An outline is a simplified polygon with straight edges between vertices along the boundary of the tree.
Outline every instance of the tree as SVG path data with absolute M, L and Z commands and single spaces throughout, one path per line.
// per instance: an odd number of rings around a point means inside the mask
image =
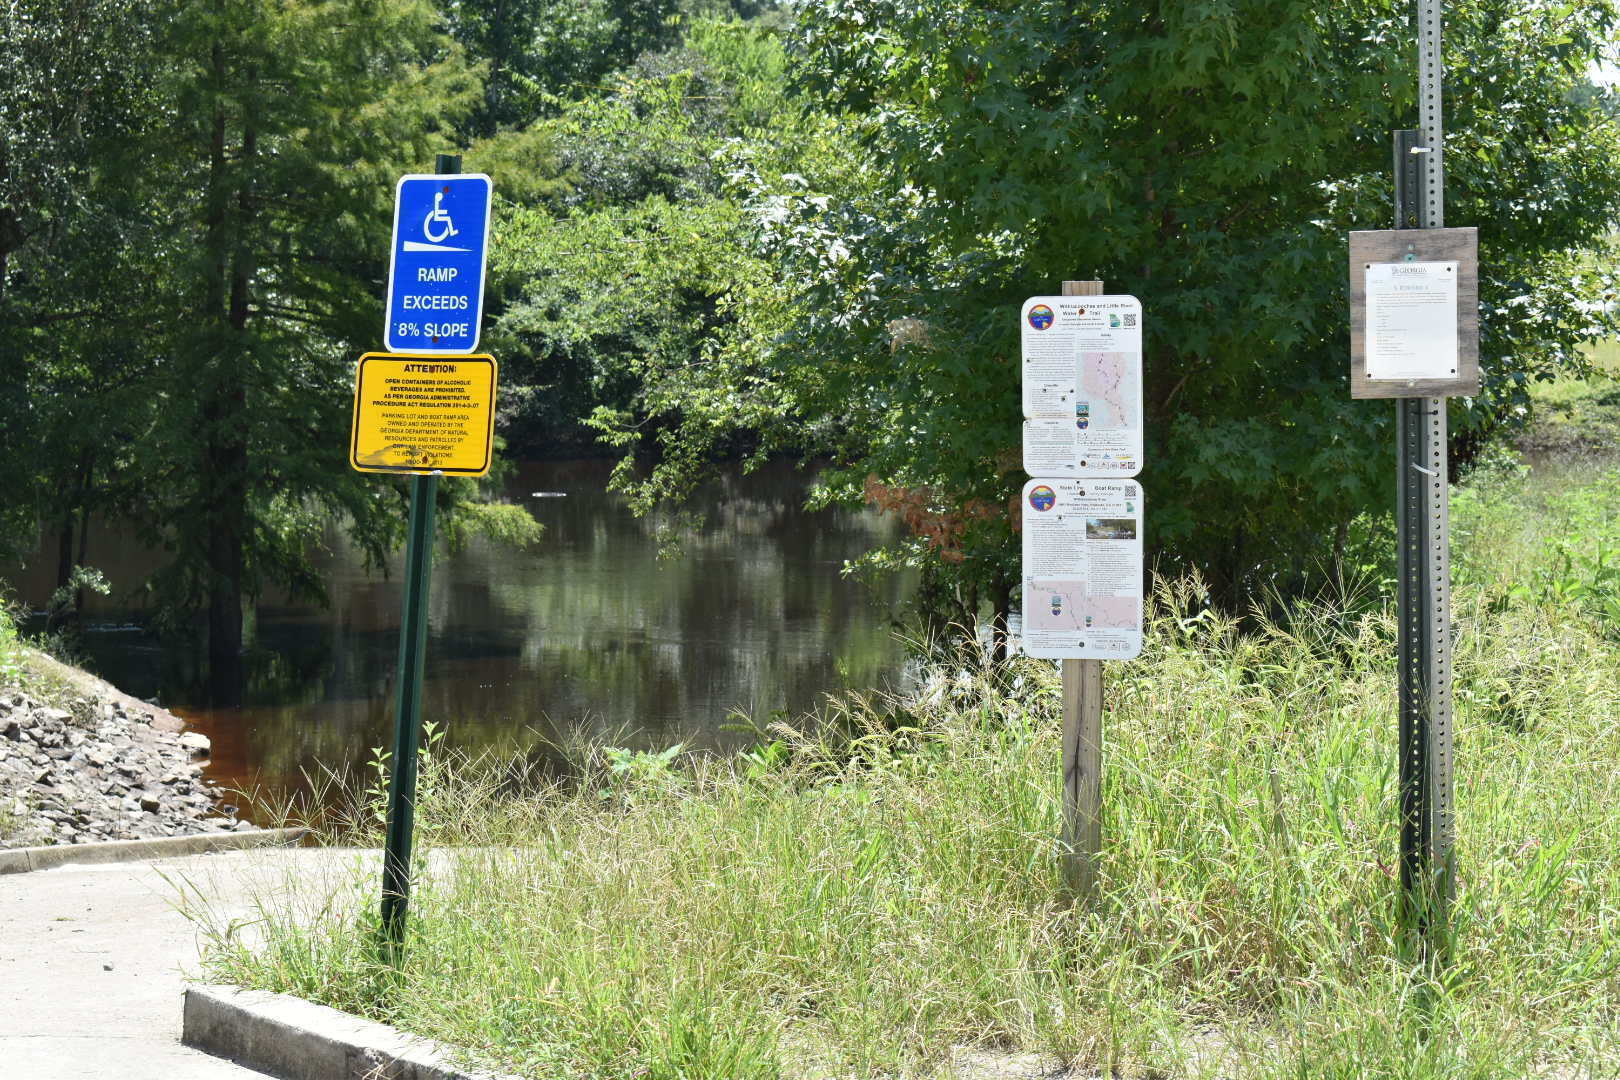
M 1407 5 L 1385 0 L 1247 0 L 1232 4 L 1005 3 L 992 0 L 833 0 L 800 8 L 795 39 L 798 81 L 810 97 L 850 118 L 863 150 L 858 160 L 832 153 L 799 174 L 740 174 L 780 288 L 755 293 L 751 315 L 773 327 L 714 344 L 716 379 L 675 381 L 644 424 L 678 445 L 649 486 L 673 491 L 733 425 L 757 423 L 757 412 L 716 408 L 740 387 L 783 410 L 774 436 L 832 456 L 825 498 L 888 501 L 922 530 L 905 551 L 874 557 L 923 564 L 938 591 L 1005 608 L 1016 570 L 1016 492 L 1020 483 L 1017 309 L 1023 296 L 1056 291 L 1064 278 L 1098 278 L 1145 301 L 1150 537 L 1165 569 L 1197 568 L 1226 600 L 1306 587 L 1344 546 L 1354 519 L 1392 506 L 1391 409 L 1348 399 L 1345 231 L 1390 223 L 1389 130 L 1415 123 L 1415 89 Z M 1617 22 L 1614 3 L 1524 5 L 1497 0 L 1463 0 L 1449 5 L 1448 223 L 1482 227 L 1485 392 L 1452 405 L 1461 451 L 1501 434 L 1525 411 L 1527 382 L 1582 365 L 1578 344 L 1614 328 L 1598 297 L 1613 287 L 1612 268 L 1582 269 L 1620 210 L 1620 132 L 1612 115 L 1571 93 Z
M 556 187 L 527 205 L 508 206 L 502 218 L 502 240 L 492 255 L 492 276 L 503 299 L 491 341 L 505 359 L 504 427 L 516 445 L 543 452 L 563 446 L 594 449 L 601 433 L 613 444 L 633 446 L 644 432 L 639 421 L 660 409 L 666 384 L 703 381 L 714 350 L 752 287 L 770 280 L 771 266 L 748 250 L 751 221 L 728 176 L 758 155 L 780 170 L 805 153 L 798 118 L 783 94 L 784 59 L 779 35 L 732 20 L 696 20 L 687 27 L 682 47 L 647 55 L 609 80 L 604 92 L 531 126 L 525 134 L 551 147 Z
M 139 195 L 153 208 L 166 241 L 153 260 L 162 279 L 161 306 L 151 313 L 150 348 L 160 359 L 141 389 L 158 404 L 160 418 L 140 432 L 130 450 L 147 476 L 138 522 L 147 541 L 173 554 L 153 585 L 168 608 L 207 612 L 209 655 L 215 675 L 233 670 L 242 646 L 243 603 L 274 581 L 296 594 L 322 595 L 303 552 L 328 516 L 341 518 L 370 557 L 380 559 L 398 539 L 401 495 L 381 500 L 375 486 L 342 467 L 353 357 L 377 338 L 392 180 L 411 165 L 421 168 L 477 94 L 478 82 L 437 28 L 438 18 L 426 0 L 209 0 L 175 4 L 165 12 L 159 50 L 169 61 L 159 84 L 166 122 L 145 142 Z
M 605 76 L 630 64 L 642 52 L 666 47 L 675 37 L 676 0 L 444 0 L 443 7 L 451 34 L 472 55 L 488 61 L 483 99 L 462 129 L 470 137 L 487 138 L 503 128 L 522 127 L 541 116 L 554 113 L 562 104 L 588 96 Z
M 110 514 L 129 504 L 132 489 L 121 449 L 149 418 L 149 402 L 138 387 L 154 356 L 145 346 L 150 320 L 140 317 L 155 297 L 151 258 L 162 247 L 151 216 L 134 190 L 130 149 L 142 142 L 159 110 L 153 87 L 160 67 L 150 0 L 20 0 L 0 12 L 0 68 L 8 73 L 8 92 L 0 98 L 0 352 L 6 377 L 0 385 L 0 452 L 10 465 L 0 477 L 0 550 L 15 558 L 32 540 L 42 519 L 58 529 L 57 582 L 67 584 L 75 566 L 86 563 L 90 513 Z

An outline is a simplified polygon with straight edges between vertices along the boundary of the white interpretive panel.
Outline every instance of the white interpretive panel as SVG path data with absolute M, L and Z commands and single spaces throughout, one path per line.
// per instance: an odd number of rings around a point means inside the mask
M 1066 478 L 1032 478 L 1022 491 L 1022 603 L 1024 652 L 1034 657 L 1072 659 L 1131 659 L 1141 653 L 1144 590 L 1143 505 L 1141 486 L 1133 480 Z
M 1371 263 L 1365 266 L 1366 310 L 1366 376 L 1372 380 L 1454 379 L 1458 372 L 1458 262 L 1415 262 Z
M 1040 296 L 1027 299 L 1021 313 L 1025 471 L 1035 476 L 1133 477 L 1142 467 L 1143 440 L 1141 304 L 1134 296 Z

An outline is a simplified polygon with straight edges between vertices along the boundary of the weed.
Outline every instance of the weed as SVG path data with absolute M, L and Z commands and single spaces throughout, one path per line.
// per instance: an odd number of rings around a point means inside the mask
M 0 594 L 0 686 L 20 685 L 24 677 L 26 652 L 19 639 L 14 616 L 4 596 Z

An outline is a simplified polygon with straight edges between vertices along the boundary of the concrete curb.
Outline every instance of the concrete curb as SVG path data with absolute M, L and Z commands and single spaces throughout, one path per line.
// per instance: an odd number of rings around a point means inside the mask
M 225 833 L 208 833 L 150 839 L 55 845 L 0 850 L 0 875 L 30 872 L 71 864 L 91 864 L 163 858 L 262 846 L 295 844 L 309 832 L 305 828 L 284 828 Z
M 182 1040 L 185 1045 L 285 1080 L 516 1080 L 509 1076 L 465 1071 L 451 1064 L 447 1048 L 430 1040 L 410 1036 L 384 1024 L 369 1021 L 289 995 L 224 986 L 194 985 L 185 991 Z

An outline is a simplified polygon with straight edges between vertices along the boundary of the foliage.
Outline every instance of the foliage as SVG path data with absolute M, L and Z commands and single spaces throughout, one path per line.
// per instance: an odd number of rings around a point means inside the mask
M 19 683 L 23 677 L 24 665 L 24 649 L 20 642 L 12 613 L 5 604 L 0 604 L 0 686 L 10 686 Z
M 468 52 L 489 62 L 483 100 L 463 129 L 475 137 L 490 137 L 503 127 L 525 125 L 565 101 L 585 98 L 606 75 L 630 64 L 639 54 L 665 46 L 673 39 L 677 0 L 443 0 L 442 6 L 451 34 Z
M 1530 425 L 1518 442 L 1527 453 L 1541 460 L 1576 460 L 1584 456 L 1602 456 L 1620 443 L 1620 339 L 1600 342 L 1586 352 L 1591 364 L 1583 371 L 1534 386 L 1531 391 Z
M 347 822 L 353 827 L 375 830 L 379 839 L 386 831 L 392 770 L 392 751 L 379 746 L 372 748 L 366 783 L 358 800 L 359 813 Z M 418 751 L 418 767 L 416 799 L 419 803 L 432 804 L 437 796 L 442 779 L 442 766 L 444 728 L 431 719 L 422 722 L 422 739 Z M 424 836 L 433 837 L 431 822 L 416 826 Z
M 68 5 L 13 5 L 3 41 L 20 63 L 25 91 L 0 112 L 0 138 L 31 171 L 48 154 L 15 132 L 61 131 L 64 161 L 41 170 L 51 186 L 8 183 L 4 212 L 21 238 L 0 275 L 0 339 L 20 356 L 19 397 L 2 402 L 7 457 L 38 461 L 0 501 L 14 517 L 5 539 L 32 531 L 40 515 L 62 525 L 61 582 L 83 563 L 91 512 L 131 520 L 146 545 L 167 555 L 143 594 L 168 622 L 205 609 L 212 657 L 223 670 L 240 649 L 242 608 L 273 583 L 298 596 L 323 595 L 307 554 L 329 520 L 340 519 L 373 564 L 398 544 L 406 499 L 404 484 L 357 477 L 345 469 L 333 433 L 347 429 L 353 357 L 376 338 L 392 182 L 401 171 L 420 170 L 478 98 L 478 73 L 445 35 L 430 0 L 375 4 L 351 0 L 219 0 L 201 5 L 157 0 L 76 0 Z M 463 512 L 477 485 L 445 484 L 440 495 L 452 539 L 483 523 L 522 541 L 536 533 L 502 509 Z
M 111 593 L 112 587 L 104 573 L 95 567 L 75 566 L 70 572 L 67 581 L 52 592 L 45 606 L 48 625 L 62 619 L 75 617 L 81 608 L 83 595 L 86 590 L 105 597 Z
M 380 252 L 385 248 L 388 194 L 402 163 L 425 160 L 433 137 L 469 102 L 477 87 L 456 54 L 448 51 L 427 0 L 384 5 L 232 0 L 213 9 L 186 4 L 166 23 L 162 47 L 177 59 L 162 87 L 176 108 L 174 120 L 158 132 L 151 198 L 162 189 L 163 226 L 183 247 L 167 265 L 173 315 L 164 364 L 148 390 L 162 400 L 167 419 L 135 444 L 147 467 L 171 481 L 154 494 L 140 522 L 144 536 L 178 555 L 155 581 L 162 594 L 184 608 L 207 608 L 211 653 L 229 655 L 239 646 L 240 603 L 274 580 L 304 595 L 321 595 L 301 551 L 327 515 L 341 515 L 374 559 L 393 547 L 400 515 L 365 480 L 336 467 L 323 433 L 345 429 L 352 357 L 375 336 Z
M 1612 464 L 1588 463 L 1578 458 L 1536 472 L 1508 461 L 1497 461 L 1484 468 L 1457 494 L 1452 511 L 1460 529 L 1457 538 L 1465 553 L 1455 561 L 1457 581 L 1481 588 L 1495 605 L 1544 604 L 1592 620 L 1603 633 L 1620 641 L 1620 472 Z
M 1387 130 L 1412 122 L 1413 78 L 1406 9 L 1392 0 L 1163 5 L 1148 15 L 1120 5 L 931 0 L 436 0 L 14 0 L 0 12 L 0 63 L 12 78 L 0 103 L 0 350 L 20 374 L 0 385 L 0 451 L 21 465 L 0 476 L 0 549 L 21 548 L 43 523 L 59 532 L 59 583 L 84 564 L 93 519 L 133 518 L 166 561 L 142 594 L 172 622 L 207 609 L 219 651 L 232 651 L 237 610 L 272 584 L 318 596 L 308 552 L 324 522 L 341 518 L 373 562 L 399 541 L 403 486 L 348 476 L 325 450 L 345 421 L 349 360 L 374 340 L 391 178 L 460 141 L 469 167 L 493 172 L 499 200 L 486 342 L 504 361 L 499 420 L 516 453 L 615 448 L 638 510 L 684 498 L 719 456 L 823 455 L 832 462 L 818 501 L 874 502 L 904 518 L 913 536 L 860 562 L 865 572 L 921 566 L 925 607 L 961 622 L 1009 605 L 1018 538 L 1017 300 L 1094 275 L 1147 300 L 1151 538 L 1167 571 L 1198 569 L 1224 599 L 1300 590 L 1336 565 L 1389 504 L 1389 409 L 1346 397 L 1342 232 L 1387 221 Z M 1595 243 L 1620 210 L 1616 95 L 1586 81 L 1617 20 L 1614 0 L 1571 5 L 1459 0 L 1448 9 L 1450 222 L 1483 227 L 1486 393 L 1452 405 L 1461 460 L 1530 416 L 1530 386 L 1583 365 L 1578 344 L 1614 326 L 1614 257 Z M 480 528 L 526 544 L 536 536 L 516 507 L 478 506 L 474 484 L 441 487 L 450 545 Z
M 794 72 L 808 97 L 845 115 L 860 137 L 860 155 L 825 154 L 795 176 L 738 164 L 733 174 L 780 288 L 751 295 L 750 315 L 773 331 L 719 342 L 718 379 L 678 380 L 672 364 L 643 375 L 644 385 L 674 384 L 637 422 L 663 444 L 668 464 L 647 488 L 680 489 L 680 474 L 759 416 L 723 407 L 741 387 L 781 412 L 765 439 L 826 452 L 838 466 L 825 497 L 859 502 L 869 482 L 917 492 L 953 531 L 954 564 L 921 541 L 885 558 L 933 566 L 946 591 L 1005 594 L 1015 568 L 1019 463 L 1017 304 L 1070 278 L 1097 278 L 1147 304 L 1146 383 L 1151 540 L 1165 569 L 1199 568 L 1224 599 L 1302 588 L 1319 575 L 1359 514 L 1391 505 L 1390 469 L 1374 448 L 1390 444 L 1391 409 L 1348 400 L 1344 232 L 1388 226 L 1390 129 L 1413 123 L 1414 77 L 1406 9 L 1387 0 L 1322 5 L 1299 0 L 1158 6 L 1147 18 L 1134 6 L 1040 2 L 1012 7 L 980 0 L 833 0 L 801 9 L 794 34 Z M 1482 227 L 1485 394 L 1452 406 L 1461 457 L 1523 417 L 1529 383 L 1581 364 L 1578 344 L 1612 327 L 1613 265 L 1584 260 L 1620 211 L 1620 128 L 1610 114 L 1572 93 L 1616 22 L 1613 3 L 1531 6 L 1475 0 L 1449 5 L 1448 224 Z
M 584 417 L 614 445 L 635 447 L 647 417 L 660 414 L 689 386 L 709 385 L 728 370 L 715 367 L 719 344 L 738 322 L 754 323 L 749 298 L 771 281 L 771 266 L 748 250 L 749 220 L 726 180 L 739 158 L 763 157 L 781 169 L 815 150 L 815 124 L 807 141 L 794 141 L 792 107 L 782 95 L 784 61 L 778 35 L 748 24 L 698 19 L 688 28 L 679 49 L 644 57 L 612 81 L 602 96 L 571 105 L 558 116 L 530 129 L 556 151 L 565 193 L 504 210 L 490 271 L 503 305 L 490 342 L 502 355 L 509 389 L 501 416 L 515 447 L 554 453 L 560 445 L 590 446 L 596 437 L 579 426 Z M 769 401 L 750 402 L 732 399 L 713 403 L 715 430 L 746 431 L 767 440 L 777 412 Z M 659 450 L 695 465 L 704 456 L 671 439 Z
M 616 747 L 604 747 L 600 753 L 605 766 L 602 783 L 597 789 L 597 795 L 603 801 L 630 807 L 640 800 L 663 797 L 686 790 L 688 785 L 684 777 L 674 766 L 685 750 L 684 745 L 678 743 L 655 752 Z
M 762 22 L 773 21 L 782 11 L 781 0 L 440 0 L 450 33 L 471 55 L 488 62 L 482 102 L 461 127 L 465 137 L 486 139 L 505 131 L 521 132 L 540 118 L 554 115 L 570 103 L 597 97 L 603 83 L 641 58 L 676 46 L 688 24 L 737 18 Z
M 212 919 L 211 975 L 305 996 L 468 1047 L 486 1061 L 527 1076 L 902 1076 L 1011 1071 L 1008 1054 L 1039 1053 L 1088 1075 L 1512 1077 L 1612 1074 L 1620 1057 L 1614 1033 L 1619 823 L 1609 762 L 1620 749 L 1620 659 L 1595 617 L 1553 595 L 1505 595 L 1499 586 L 1549 563 L 1536 538 L 1608 527 L 1581 505 L 1613 505 L 1616 478 L 1598 471 L 1568 475 L 1541 520 L 1501 505 L 1541 497 L 1533 486 L 1496 471 L 1456 501 L 1462 558 L 1456 595 L 1459 885 L 1447 972 L 1416 963 L 1395 912 L 1394 614 L 1385 606 L 1358 611 L 1301 602 L 1246 629 L 1189 580 L 1156 596 L 1144 658 L 1110 678 L 1103 902 L 1089 910 L 1065 902 L 1054 852 L 1060 794 L 1060 692 L 1054 664 L 959 653 L 908 699 L 852 698 L 834 705 L 866 723 L 855 748 L 785 731 L 743 760 L 687 759 L 674 785 L 659 754 L 616 757 L 649 777 L 629 800 L 600 798 L 598 785 L 514 795 L 506 772 L 448 760 L 423 819 L 440 831 L 414 900 L 407 961 L 386 974 L 366 947 L 375 870 L 365 861 L 325 883 L 296 868 L 263 897 L 264 946 L 250 949 L 228 933 L 229 910 Z
M 504 501 L 474 501 L 470 499 L 461 505 L 458 512 L 448 517 L 444 528 L 439 531 L 440 538 L 451 552 L 461 552 L 473 536 L 481 535 L 509 548 L 520 550 L 531 548 L 538 543 L 544 533 L 544 527 L 523 507 Z
M 0 478 L 0 554 L 16 555 L 40 518 L 65 525 L 68 546 L 59 577 L 76 561 L 71 546 L 74 516 L 113 512 L 130 503 L 126 464 L 110 450 L 151 420 L 150 399 L 139 390 L 150 364 L 138 344 L 149 322 L 138 314 L 151 304 L 155 288 L 151 264 L 168 246 L 151 228 L 139 193 L 130 185 L 131 147 L 139 145 L 161 111 L 152 86 L 160 66 L 155 43 L 158 5 L 149 0 L 17 0 L 0 11 L 0 69 L 6 72 L 7 90 L 0 98 L 0 352 L 7 376 L 0 388 L 0 448 L 11 465 Z

